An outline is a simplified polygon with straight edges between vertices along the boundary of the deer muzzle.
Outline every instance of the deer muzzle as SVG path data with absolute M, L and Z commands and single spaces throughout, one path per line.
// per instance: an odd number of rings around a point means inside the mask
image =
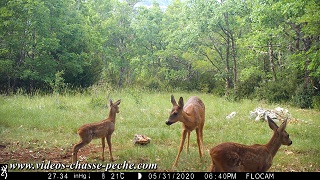
M 174 123 L 170 121 L 169 121 L 164 122 L 168 125 L 170 125 Z

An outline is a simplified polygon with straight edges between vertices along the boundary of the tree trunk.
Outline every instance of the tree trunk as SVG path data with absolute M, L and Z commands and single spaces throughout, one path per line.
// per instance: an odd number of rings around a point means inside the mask
M 273 52 L 272 41 L 270 40 L 269 44 L 268 48 L 269 46 L 269 55 L 270 67 L 273 79 L 273 81 L 276 81 L 276 75 L 274 63 L 273 56 Z
M 226 38 L 226 50 L 225 54 L 226 52 L 225 61 L 225 71 L 226 75 L 225 82 L 226 80 L 225 84 L 226 82 L 225 91 L 225 96 L 228 96 L 229 94 L 231 84 L 230 73 L 229 57 L 230 51 L 230 38 L 228 33 L 227 30 L 229 30 L 228 17 L 228 13 L 224 13 L 224 16 L 226 25 L 225 34 L 227 35 Z
M 124 67 L 120 67 L 120 72 L 118 86 L 121 88 L 123 85 L 124 80 L 124 76 L 125 68 Z
M 233 86 L 234 90 L 233 91 L 235 97 L 237 93 L 237 67 L 236 56 L 235 41 L 232 35 L 231 42 L 232 53 L 233 65 Z

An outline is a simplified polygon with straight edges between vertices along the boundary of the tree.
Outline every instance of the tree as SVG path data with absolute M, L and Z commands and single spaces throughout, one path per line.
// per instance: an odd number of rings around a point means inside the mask
M 142 6 L 135 9 L 134 17 L 131 24 L 134 32 L 133 48 L 135 52 L 135 58 L 131 60 L 131 64 L 133 73 L 136 78 L 136 83 L 143 83 L 147 85 L 147 87 L 154 88 L 160 88 L 160 83 L 162 75 L 161 71 L 162 65 L 161 58 L 157 56 L 157 52 L 165 49 L 165 43 L 163 42 L 164 36 L 161 32 L 164 26 L 163 22 L 163 18 L 164 14 L 161 10 L 159 4 L 154 2 L 151 8 L 147 8 Z
M 1 87 L 1 89 L 14 90 L 21 88 L 31 91 L 39 88 L 44 90 L 50 88 L 50 84 L 54 81 L 56 72 L 63 71 L 66 82 L 72 86 L 80 86 L 85 87 L 91 85 L 97 75 L 93 72 L 94 70 L 90 68 L 91 64 L 96 64 L 96 60 L 90 60 L 90 53 L 93 48 L 89 43 L 89 35 L 91 31 L 86 24 L 87 23 L 82 14 L 85 10 L 86 2 L 80 2 L 76 3 L 70 0 L 65 1 L 55 0 L 50 1 L 38 0 L 28 1 L 1 1 L 1 8 L 4 13 L 1 13 L 1 19 L 4 23 L 0 28 L 3 39 L 1 43 L 1 62 L 5 67 L 15 69 L 10 72 L 3 69 L 0 73 L 4 75 L 1 81 L 6 81 L 6 85 Z
M 108 53 L 108 56 L 106 60 L 107 70 L 111 77 L 113 77 L 113 81 L 117 80 L 118 87 L 124 87 L 125 80 L 129 80 L 130 78 L 129 74 L 130 70 L 130 60 L 133 56 L 132 45 L 132 43 L 134 36 L 133 30 L 131 26 L 130 27 L 132 16 L 134 4 L 139 1 L 125 1 L 123 2 L 114 2 L 113 9 L 111 13 L 111 17 L 107 19 L 106 24 L 106 33 L 108 37 L 104 43 L 104 47 L 106 47 L 106 53 Z
M 186 90 L 192 90 L 198 88 L 198 71 L 194 68 L 194 64 L 196 60 L 193 55 L 193 50 L 191 49 L 195 47 L 194 40 L 196 39 L 197 35 L 195 26 L 189 22 L 190 16 L 187 6 L 181 0 L 176 0 L 171 3 L 168 7 L 164 14 L 163 21 L 163 28 L 161 32 L 164 38 L 163 41 L 165 45 L 165 49 L 160 51 L 157 53 L 159 57 L 162 61 L 164 66 L 165 78 L 168 82 L 170 86 L 175 88 L 180 87 Z
M 200 55 L 207 59 L 216 70 L 219 75 L 218 78 L 223 78 L 225 82 L 225 94 L 227 97 L 232 86 L 234 90 L 233 94 L 236 95 L 238 70 L 237 65 L 238 58 L 236 41 L 241 35 L 242 28 L 238 21 L 242 16 L 244 9 L 242 6 L 241 2 L 229 1 L 216 1 L 191 1 L 189 2 L 192 8 L 193 14 L 193 23 L 197 24 L 200 36 L 198 40 Z

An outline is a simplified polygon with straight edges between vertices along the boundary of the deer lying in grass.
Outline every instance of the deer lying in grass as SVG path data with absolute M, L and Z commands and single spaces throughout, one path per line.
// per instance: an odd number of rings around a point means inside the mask
M 167 125 L 170 125 L 178 121 L 182 122 L 182 135 L 181 140 L 180 147 L 173 166 L 174 168 L 176 166 L 186 138 L 186 135 L 188 135 L 187 144 L 187 153 L 188 153 L 190 134 L 191 131 L 196 130 L 198 149 L 200 157 L 201 159 L 203 156 L 203 129 L 205 118 L 205 106 L 203 102 L 197 97 L 190 97 L 184 106 L 183 98 L 181 96 L 178 103 L 179 104 L 177 104 L 173 95 L 171 95 L 171 102 L 173 106 L 169 117 L 167 121 L 166 122 Z
M 79 143 L 75 144 L 73 147 L 73 163 L 77 163 L 77 154 L 80 148 L 81 148 L 88 144 L 94 139 L 101 138 L 102 144 L 102 159 L 104 162 L 104 156 L 105 140 L 106 138 L 108 144 L 110 156 L 110 161 L 113 161 L 112 150 L 111 140 L 111 136 L 115 129 L 115 126 L 116 114 L 119 113 L 119 109 L 118 105 L 120 104 L 121 100 L 117 100 L 114 104 L 110 98 L 110 105 L 109 116 L 104 120 L 100 122 L 92 123 L 83 125 L 79 128 L 77 132 L 81 138 Z
M 214 147 L 210 151 L 210 155 L 212 159 L 211 171 L 214 172 L 264 172 L 268 171 L 272 164 L 273 158 L 276 154 L 281 145 L 285 145 L 290 146 L 292 142 L 289 137 L 289 134 L 285 130 L 287 122 L 287 118 L 279 128 L 269 116 L 267 117 L 269 126 L 274 132 L 272 137 L 267 144 L 262 145 L 256 144 L 250 146 L 236 143 L 232 142 L 228 142 L 222 143 Z

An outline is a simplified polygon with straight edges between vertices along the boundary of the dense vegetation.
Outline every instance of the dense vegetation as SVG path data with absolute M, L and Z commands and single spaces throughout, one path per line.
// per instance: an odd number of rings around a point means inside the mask
M 166 9 L 162 9 L 156 1 L 150 8 L 136 5 L 139 0 L 84 0 L 2 0 L 0 4 L 0 89 L 2 93 L 8 94 L 20 91 L 31 93 L 38 91 L 48 93 L 74 89 L 84 89 L 97 83 L 120 87 L 143 87 L 156 90 L 178 89 L 190 91 L 194 90 L 226 96 L 235 99 L 244 98 L 265 99 L 271 102 L 289 102 L 301 108 L 320 108 L 320 58 L 319 54 L 320 30 L 320 3 L 316 0 L 285 0 L 281 1 L 271 0 L 250 0 L 246 1 L 226 0 L 202 0 L 172 1 Z

